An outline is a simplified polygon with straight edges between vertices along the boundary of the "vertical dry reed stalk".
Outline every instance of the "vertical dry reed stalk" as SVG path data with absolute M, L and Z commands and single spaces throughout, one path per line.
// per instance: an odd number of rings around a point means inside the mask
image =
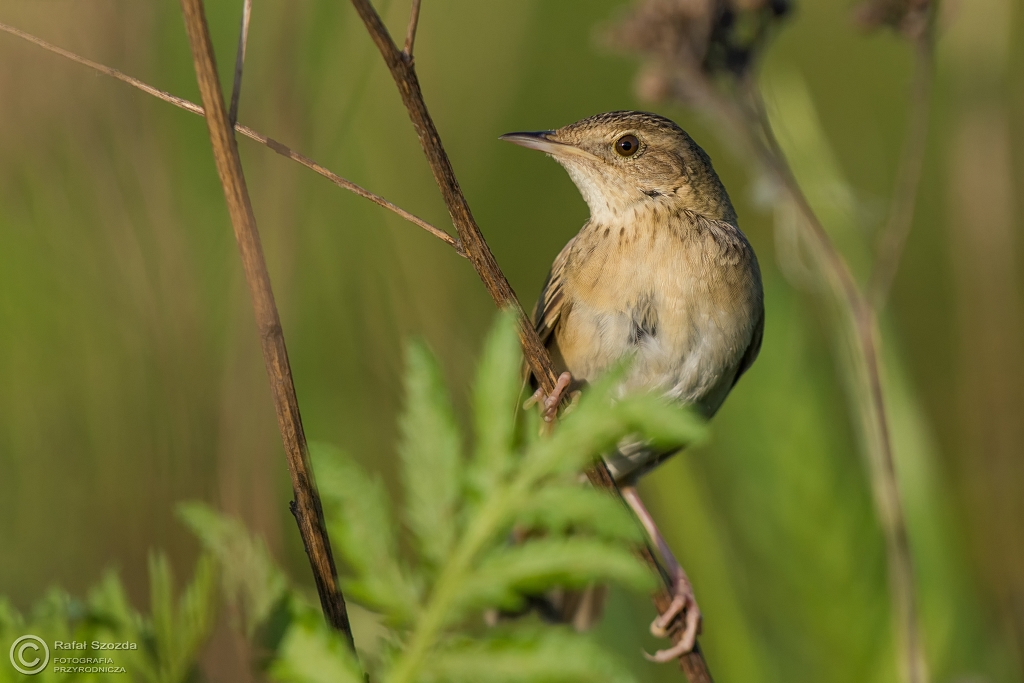
M 343 633 L 351 647 L 355 648 L 344 598 L 338 585 L 338 579 L 310 461 L 282 329 L 231 123 L 222 95 L 202 0 L 181 0 L 182 7 L 218 173 L 222 184 L 250 292 L 295 496 L 291 506 L 310 562 L 324 614 L 331 626 Z

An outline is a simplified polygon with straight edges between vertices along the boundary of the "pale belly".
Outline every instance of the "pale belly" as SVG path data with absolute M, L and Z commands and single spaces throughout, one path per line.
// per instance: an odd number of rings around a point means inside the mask
M 694 406 L 708 417 L 716 411 L 733 385 L 741 359 L 750 345 L 761 310 L 761 285 L 757 266 L 744 239 L 726 249 L 713 239 L 709 244 L 694 240 L 683 241 L 672 234 L 638 244 L 630 258 L 621 258 L 621 251 L 595 249 L 587 254 L 586 260 L 566 282 L 566 294 L 572 303 L 556 334 L 563 362 L 576 379 L 592 382 L 611 366 L 632 355 L 632 362 L 622 391 L 653 390 Z M 749 258 L 736 258 L 736 248 L 745 249 Z

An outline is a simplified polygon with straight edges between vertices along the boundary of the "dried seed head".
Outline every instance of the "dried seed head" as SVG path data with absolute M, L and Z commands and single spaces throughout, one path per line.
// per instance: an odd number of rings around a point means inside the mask
M 724 76 L 739 79 L 745 76 L 758 55 L 770 28 L 790 10 L 791 0 L 640 0 L 631 9 L 620 17 L 608 30 L 608 41 L 614 48 L 643 56 L 646 62 L 638 86 L 639 95 L 648 99 L 660 99 L 673 91 L 682 94 L 700 85 L 702 80 Z
M 866 29 L 873 30 L 883 26 L 889 26 L 912 38 L 917 38 L 926 30 L 934 4 L 933 0 L 867 0 L 856 8 L 854 15 L 855 20 Z

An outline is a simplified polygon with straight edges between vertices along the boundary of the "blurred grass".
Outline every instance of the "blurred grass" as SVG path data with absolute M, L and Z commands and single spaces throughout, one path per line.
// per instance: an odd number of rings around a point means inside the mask
M 289 488 L 247 296 L 202 121 L 3 35 L 0 46 L 0 591 L 24 609 L 54 583 L 80 594 L 110 565 L 120 566 L 135 603 L 145 600 L 147 549 L 165 547 L 179 572 L 192 565 L 197 546 L 173 519 L 174 502 L 201 497 L 243 516 L 301 581 L 309 575 L 286 505 Z M 764 209 L 751 173 L 693 112 L 665 109 L 707 149 L 730 191 L 764 270 L 768 316 L 763 354 L 712 423 L 715 443 L 672 460 L 644 483 L 654 508 L 695 582 L 705 615 L 704 648 L 721 681 L 895 681 L 883 546 L 831 346 L 826 315 L 778 271 L 772 215 Z M 340 445 L 393 484 L 402 341 L 421 333 L 440 354 L 452 385 L 464 387 L 494 308 L 470 267 L 435 239 L 262 148 L 242 140 L 241 149 L 285 327 L 308 435 Z M 962 339 L 950 228 L 948 135 L 976 99 L 953 51 L 940 60 L 935 115 L 918 214 L 885 324 L 890 405 L 921 588 L 928 649 L 936 681 L 1021 681 L 1020 634 L 1012 626 L 1014 583 L 992 568 L 1001 556 L 985 543 L 1024 543 L 1020 520 L 995 520 L 975 512 L 985 483 L 968 485 L 977 425 L 964 407 Z M 595 48 L 595 26 L 615 19 L 614 0 L 548 3 L 533 0 L 516 3 L 425 3 L 416 58 L 426 96 L 473 210 L 509 279 L 527 305 L 533 303 L 553 256 L 586 219 L 586 207 L 558 165 L 495 140 L 503 132 L 555 127 L 602 110 L 643 106 L 630 93 L 635 64 Z M 390 78 L 347 3 L 302 0 L 254 9 L 240 119 L 443 228 L 450 224 Z M 844 184 L 825 186 L 822 213 L 860 273 L 885 212 L 904 126 L 910 50 L 891 34 L 862 36 L 850 25 L 847 3 L 804 3 L 770 50 L 766 69 L 775 93 L 783 127 L 827 142 L 794 157 L 798 173 L 833 174 Z M 193 100 L 198 98 L 177 2 L 4 0 L 0 19 Z M 679 673 L 640 660 L 651 606 L 617 594 L 599 634 L 629 657 L 645 680 L 679 680 Z M 1019 122 L 1022 110 L 1021 12 L 1011 13 L 1009 56 L 982 96 Z M 208 3 L 222 74 L 229 72 L 241 3 Z M 395 33 L 405 30 L 406 2 L 378 3 Z M 1024 480 L 1002 481 L 1003 495 L 1024 497 Z M 1021 257 L 1019 222 L 1012 224 L 1011 256 Z M 1020 168 L 1019 123 L 1011 156 Z

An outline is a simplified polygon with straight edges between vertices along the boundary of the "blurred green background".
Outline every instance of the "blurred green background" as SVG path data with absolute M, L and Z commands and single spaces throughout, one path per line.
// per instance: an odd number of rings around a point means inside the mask
M 245 287 L 203 120 L 4 34 L 0 36 L 0 592 L 25 610 L 52 584 L 81 594 L 109 567 L 118 567 L 138 605 L 146 602 L 146 554 L 153 546 L 166 549 L 180 575 L 188 575 L 199 546 L 174 516 L 175 502 L 199 498 L 240 516 L 263 536 L 297 582 L 313 583 L 287 505 L 291 491 Z M 1020 5 L 1012 0 L 948 2 L 941 16 L 931 133 L 914 229 L 883 320 L 888 398 L 917 572 L 926 646 L 935 681 L 1024 681 L 1024 349 L 1019 195 L 1024 186 L 1024 67 Z M 767 320 L 762 355 L 713 421 L 713 443 L 671 460 L 643 484 L 653 509 L 689 571 L 705 615 L 703 643 L 715 680 L 751 682 L 896 681 L 884 546 L 821 299 L 797 285 L 799 267 L 754 168 L 694 111 L 658 106 L 705 146 L 729 190 L 765 273 Z M 308 437 L 338 445 L 393 483 L 402 346 L 408 335 L 421 334 L 440 355 L 460 404 L 494 306 L 469 265 L 431 236 L 244 138 L 241 151 L 286 333 Z M 497 141 L 503 132 L 556 127 L 604 110 L 648 107 L 632 94 L 637 62 L 606 51 L 596 36 L 624 8 L 619 0 L 440 2 L 426 1 L 417 45 L 417 63 L 426 98 L 475 214 L 506 275 L 529 307 L 555 254 L 586 220 L 586 207 L 565 173 L 553 161 Z M 776 127 L 812 200 L 859 273 L 885 217 L 904 131 L 913 55 L 891 31 L 865 35 L 850 22 L 851 2 L 802 2 L 767 51 L 762 78 Z M 256 0 L 239 119 L 443 228 L 450 223 L 388 73 L 348 2 L 319 0 L 269 3 Z M 177 2 L 0 0 L 0 19 L 196 102 L 199 98 Z M 643 680 L 682 680 L 675 667 L 648 665 L 640 656 L 653 610 L 647 597 L 615 593 L 598 635 L 632 664 Z M 223 75 L 233 60 L 241 2 L 217 1 L 207 7 Z M 203 659 L 211 680 L 236 680 L 237 663 L 223 624 Z M 395 34 L 404 33 L 408 3 L 382 0 L 377 4 Z

